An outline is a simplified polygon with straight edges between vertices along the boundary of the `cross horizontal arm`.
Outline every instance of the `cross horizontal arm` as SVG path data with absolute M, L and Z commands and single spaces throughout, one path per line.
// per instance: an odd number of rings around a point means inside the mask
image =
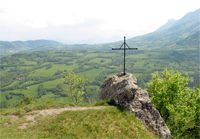
M 137 50 L 139 48 L 125 48 L 125 50 Z M 124 50 L 124 48 L 112 48 L 112 50 Z

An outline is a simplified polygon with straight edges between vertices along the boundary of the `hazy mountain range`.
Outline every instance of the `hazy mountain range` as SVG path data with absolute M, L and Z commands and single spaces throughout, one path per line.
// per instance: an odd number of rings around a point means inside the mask
M 200 32 L 200 9 L 197 10 L 189 13 L 188 13 L 182 18 L 178 20 L 167 20 L 169 21 L 154 32 L 144 35 L 135 37 L 131 39 L 127 40 L 127 41 L 130 45 L 135 46 L 141 48 L 151 48 L 149 49 L 164 48 L 183 49 L 190 49 L 199 48 Z
M 127 40 L 127 44 L 128 43 L 130 47 L 137 47 L 140 49 L 191 49 L 195 49 L 199 48 L 200 32 L 200 9 L 196 10 L 196 11 L 188 13 L 183 17 L 179 20 L 169 19 L 167 23 L 162 26 L 155 31 L 151 33 L 144 35 L 135 37 Z M 123 41 L 121 41 L 110 43 L 94 45 L 81 44 L 72 44 L 74 45 L 63 44 L 56 41 L 50 40 L 34 40 L 30 41 L 15 41 L 11 42 L 5 41 L 0 41 L 0 43 L 1 51 L 0 56 L 5 56 L 14 53 L 22 51 L 35 50 L 39 50 L 62 49 L 67 49 L 65 48 L 74 49 L 109 49 L 112 47 L 117 47 L 121 46 L 122 42 Z

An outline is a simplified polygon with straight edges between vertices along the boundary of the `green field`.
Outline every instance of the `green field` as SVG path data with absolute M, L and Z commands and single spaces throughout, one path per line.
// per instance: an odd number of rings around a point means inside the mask
M 92 82 L 96 79 L 94 78 L 97 77 L 99 75 L 101 71 L 105 70 L 107 69 L 103 67 L 98 69 L 93 69 L 83 72 L 76 74 L 83 78 L 85 78 L 89 80 L 91 82 Z

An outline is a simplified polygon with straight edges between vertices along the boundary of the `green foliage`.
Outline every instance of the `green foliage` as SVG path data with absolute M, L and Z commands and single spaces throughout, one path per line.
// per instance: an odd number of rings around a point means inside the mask
M 199 116 L 200 108 L 199 104 L 200 100 L 200 95 L 199 97 L 200 92 L 199 88 L 195 89 L 191 89 L 187 87 L 189 79 L 186 74 L 185 77 L 181 76 L 181 73 L 178 72 L 174 73 L 173 70 L 168 71 L 166 68 L 160 76 L 157 71 L 153 76 L 152 79 L 149 84 L 149 89 L 148 91 L 152 97 L 151 96 L 151 100 L 153 104 L 159 111 L 161 115 L 170 129 L 173 137 L 176 138 L 184 137 L 185 138 L 195 138 L 200 137 L 199 130 L 200 129 L 199 122 L 200 118 Z
M 109 99 L 108 101 L 107 99 L 107 103 L 110 105 L 116 105 L 115 101 L 113 99 Z
M 17 108 L 19 106 L 31 104 L 33 102 L 33 98 L 29 96 L 25 96 L 24 98 L 20 100 L 20 102 L 16 104 Z
M 117 105 L 113 99 L 110 99 L 106 100 L 99 100 L 94 103 L 94 106 L 116 106 L 119 111 L 123 112 L 128 111 L 127 107 L 124 105 Z
M 105 100 L 97 100 L 94 104 L 94 106 L 104 106 L 108 105 L 107 101 Z
M 54 76 L 59 75 L 63 73 L 63 71 L 59 70 L 55 72 Z
M 110 100 L 97 100 L 94 104 L 94 106 L 106 106 L 111 105 L 116 106 L 115 101 L 112 99 L 108 99 Z
M 67 76 L 66 76 L 65 80 L 67 83 L 69 87 L 68 91 L 67 93 L 71 100 L 74 105 L 79 105 L 77 104 L 83 101 L 83 96 L 85 92 L 84 92 L 87 81 L 87 79 L 81 78 L 81 77 L 77 75 L 76 76 L 74 72 L 69 72 L 71 73 Z
M 200 90 L 200 81 L 198 81 L 198 82 L 195 86 L 196 90 L 198 87 Z

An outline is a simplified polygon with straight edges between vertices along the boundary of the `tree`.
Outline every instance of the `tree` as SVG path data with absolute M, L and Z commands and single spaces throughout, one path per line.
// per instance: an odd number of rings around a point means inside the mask
M 39 92 L 43 90 L 43 84 L 40 84 L 38 87 L 37 91 Z
M 195 86 L 196 90 L 198 87 L 200 90 L 200 82 L 199 80 Z
M 57 89 L 61 91 L 63 90 L 62 85 L 60 82 L 57 86 Z
M 166 68 L 160 76 L 157 71 L 153 76 L 152 79 L 149 84 L 149 88 L 148 91 L 152 97 L 151 96 L 151 100 L 153 104 L 157 109 L 160 113 L 163 118 L 170 129 L 173 137 L 176 138 L 184 137 L 185 138 L 198 138 L 200 137 L 199 130 L 200 128 L 199 123 L 200 117 L 199 118 L 199 113 L 200 105 L 199 107 L 200 98 L 199 93 L 200 95 L 200 90 L 199 88 L 193 89 L 191 89 L 187 87 L 189 79 L 186 73 L 185 77 L 180 75 L 182 74 L 178 72 L 174 73 L 173 70 L 168 71 Z
M 83 96 L 85 92 L 84 92 L 87 80 L 87 79 L 82 78 L 77 75 L 76 76 L 74 72 L 70 72 L 70 73 L 67 77 L 66 75 L 65 81 L 66 81 L 68 86 L 69 86 L 68 92 L 67 93 L 71 100 L 74 105 L 76 105 L 82 101 L 83 101 Z
M 63 71 L 59 70 L 55 72 L 54 76 L 59 75 L 63 73 Z

